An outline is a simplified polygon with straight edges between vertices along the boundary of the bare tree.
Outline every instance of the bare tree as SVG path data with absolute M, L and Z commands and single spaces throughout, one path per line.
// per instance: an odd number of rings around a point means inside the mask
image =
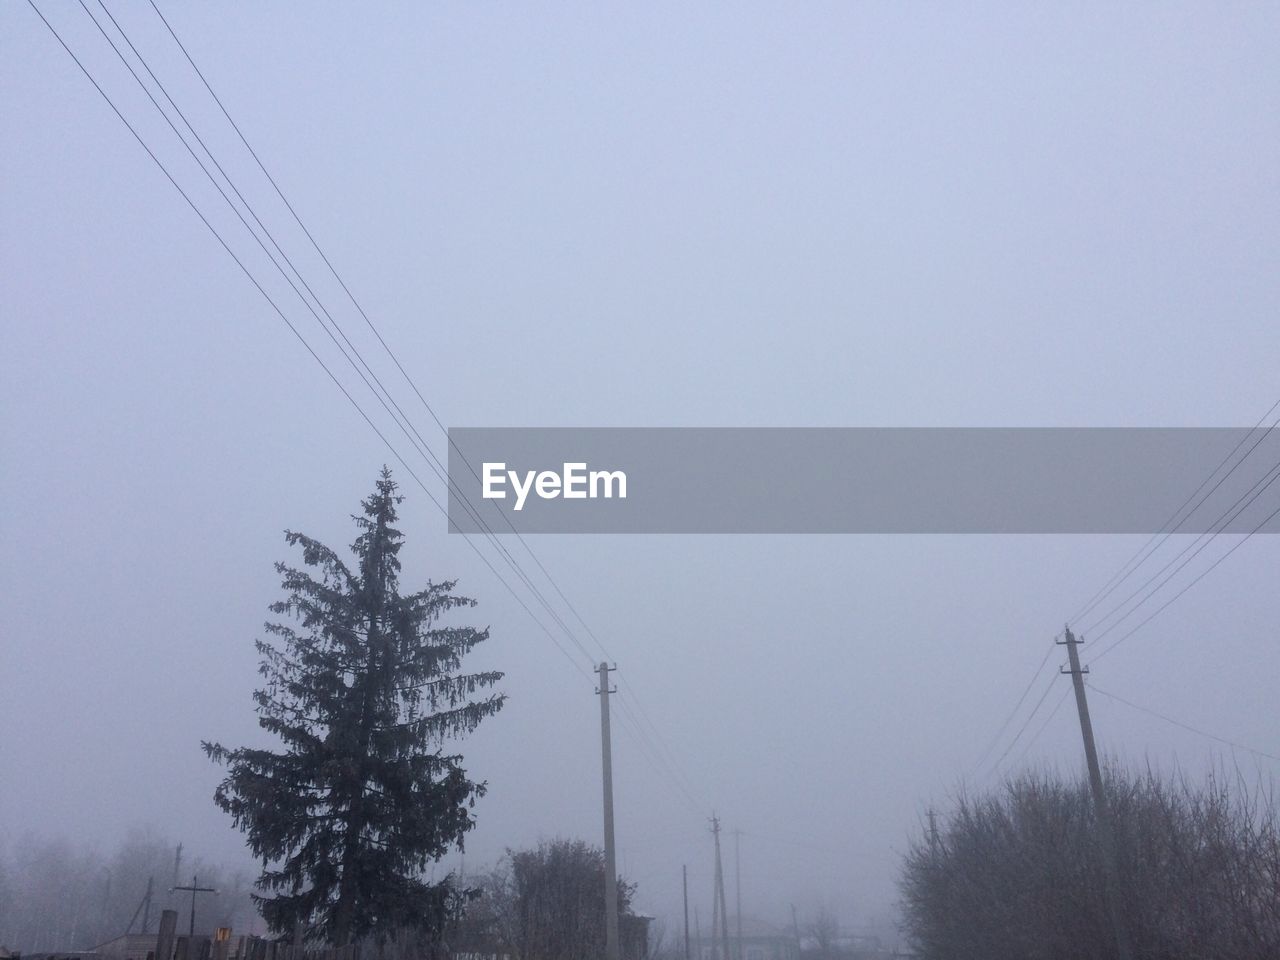
M 1115 948 L 1108 917 L 1099 844 L 1087 784 L 1047 774 L 1028 774 L 1009 781 L 991 795 L 960 797 L 935 845 L 922 837 L 907 854 L 902 882 L 907 932 L 922 960 L 1000 960 L 1113 956 Z M 1136 776 L 1111 766 L 1106 787 L 1115 822 L 1120 895 L 1136 957 L 1246 959 L 1280 956 L 1280 830 L 1273 796 L 1218 775 L 1195 787 L 1182 778 L 1167 779 L 1150 770 Z
M 546 840 L 533 849 L 509 852 L 496 869 L 483 877 L 479 887 L 480 895 L 469 907 L 455 939 L 477 952 L 504 952 L 521 960 L 597 960 L 604 947 L 604 858 L 601 850 L 580 840 Z M 619 914 L 627 917 L 635 884 L 618 881 Z
M 819 960 L 829 960 L 838 952 L 839 922 L 835 914 L 826 904 L 821 904 L 818 908 L 812 920 L 808 925 L 808 932 L 814 943 L 814 956 Z

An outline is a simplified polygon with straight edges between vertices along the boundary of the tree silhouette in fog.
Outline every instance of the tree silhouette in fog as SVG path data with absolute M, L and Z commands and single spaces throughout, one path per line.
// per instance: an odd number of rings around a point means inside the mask
M 266 625 L 271 641 L 256 641 L 265 685 L 255 693 L 259 725 L 281 741 L 280 749 L 229 748 L 206 742 L 208 756 L 228 767 L 214 800 L 246 834 L 250 850 L 264 862 L 255 897 L 270 928 L 282 933 L 304 923 L 308 938 L 343 945 L 363 937 L 381 941 L 403 928 L 430 934 L 441 929 L 458 892 L 451 877 L 433 882 L 423 877 L 426 868 L 462 842 L 474 823 L 471 809 L 486 787 L 468 779 L 459 755 L 444 752 L 445 742 L 465 735 L 501 708 L 505 698 L 488 690 L 502 678 L 500 672 L 461 673 L 462 658 L 489 635 L 487 629 L 441 623 L 450 612 L 476 603 L 453 593 L 454 582 L 431 583 L 407 596 L 399 591 L 401 534 L 396 528 L 397 486 L 384 467 L 374 493 L 362 503 L 351 567 L 327 546 L 300 533 L 286 532 L 288 544 L 301 548 L 306 570 L 277 563 L 286 597 L 270 607 L 283 620 Z

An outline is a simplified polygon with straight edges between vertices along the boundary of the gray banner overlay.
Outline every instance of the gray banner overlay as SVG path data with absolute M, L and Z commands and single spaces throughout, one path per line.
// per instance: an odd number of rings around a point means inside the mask
M 450 532 L 539 533 L 1151 533 L 1280 532 L 1280 430 L 1220 428 L 462 428 L 449 430 Z

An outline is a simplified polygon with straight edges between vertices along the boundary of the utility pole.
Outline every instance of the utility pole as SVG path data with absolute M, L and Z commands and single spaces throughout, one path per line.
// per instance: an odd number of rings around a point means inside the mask
M 719 924 L 719 898 L 720 876 L 717 862 L 714 871 L 712 906 L 712 912 L 710 924 L 710 943 L 711 947 L 710 960 L 723 960 L 722 953 L 723 949 L 720 945 Z
M 940 844 L 936 821 L 936 814 L 934 809 L 930 807 L 927 813 L 927 817 L 929 824 L 929 840 L 932 859 L 936 862 L 939 856 Z
M 718 932 L 713 926 L 713 935 L 719 933 L 722 944 L 722 960 L 731 960 L 730 955 L 729 938 L 720 842 L 720 825 L 718 817 L 712 815 L 712 831 L 714 839 L 715 859 L 715 907 L 718 908 L 719 928 Z
M 610 668 L 604 661 L 598 665 L 599 683 L 597 691 L 600 697 L 601 713 L 604 830 L 605 862 L 606 960 L 620 960 L 620 953 L 613 799 L 609 697 L 611 692 L 608 674 L 617 667 Z
M 723 960 L 721 956 L 721 946 L 719 946 L 719 872 L 713 869 L 714 878 L 712 882 L 712 953 L 709 960 Z M 695 905 L 694 912 L 694 920 L 698 919 L 698 909 Z M 699 942 L 703 936 L 700 931 L 698 937 Z M 703 951 L 703 957 L 707 956 L 707 951 Z
M 734 828 L 733 833 L 735 844 L 735 888 L 736 910 L 736 925 L 737 945 L 736 954 L 737 960 L 743 960 L 743 938 L 742 915 L 740 856 L 740 840 L 742 833 L 741 829 Z
M 191 896 L 189 936 L 194 936 L 195 922 L 196 900 L 197 894 L 202 893 L 218 894 L 216 888 L 206 887 L 200 887 L 198 884 L 198 877 L 194 875 L 191 885 L 181 886 L 176 886 L 171 890 L 176 891 L 189 891 Z
M 180 872 L 182 857 L 183 845 L 180 841 L 176 846 L 173 871 L 173 877 L 170 889 L 171 895 L 180 882 Z M 170 904 L 176 907 L 171 898 Z
M 153 893 L 153 877 L 149 875 L 144 901 L 144 906 L 141 933 L 148 934 L 150 912 Z
M 1059 671 L 1071 674 L 1084 746 L 1093 802 L 1102 855 L 1108 907 L 1110 915 L 1118 960 L 1131 960 L 1129 936 L 1119 897 L 1119 882 L 1113 826 L 1103 784 L 1085 690 L 1083 675 L 1088 672 L 1088 667 L 1082 669 L 1077 648 L 1084 641 L 1076 639 L 1068 625 L 1064 630 L 1064 639 L 1056 642 L 1067 647 L 1070 667 Z
M 689 912 L 687 871 L 687 865 L 682 865 L 682 879 L 684 911 L 684 950 L 685 960 L 691 960 L 690 947 Z
M 109 867 L 107 869 L 102 902 L 99 919 L 99 933 L 108 929 L 108 912 L 112 882 L 112 873 Z

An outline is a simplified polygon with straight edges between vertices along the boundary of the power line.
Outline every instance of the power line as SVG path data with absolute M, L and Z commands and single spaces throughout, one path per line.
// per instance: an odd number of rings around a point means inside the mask
M 1124 705 L 1188 731 L 1234 748 L 1240 749 L 1257 756 L 1274 761 L 1280 762 L 1280 757 L 1216 735 L 1200 729 L 1109 692 L 1101 689 L 1091 682 L 1085 682 L 1090 689 Z
M 373 370 L 299 270 L 234 182 L 195 128 L 123 28 L 110 11 L 103 0 L 98 0 L 99 5 L 168 102 L 191 133 L 232 191 L 310 296 L 310 301 L 303 294 L 241 214 L 238 209 L 195 153 L 183 134 L 176 127 L 120 50 L 85 4 L 84 0 L 79 0 L 81 6 L 94 22 L 96 26 L 172 130 L 231 208 L 296 294 L 372 392 L 421 455 L 427 458 L 437 478 L 448 484 L 444 466 L 378 376 Z M 316 314 L 316 306 L 326 317 L 333 330 Z M 467 506 L 474 516 L 474 506 L 459 489 Z M 334 331 L 341 337 L 345 347 L 337 341 Z M 355 356 L 356 361 L 351 360 L 348 350 Z M 394 409 L 394 413 L 388 407 L 388 402 Z M 373 377 L 373 383 L 369 383 L 369 377 Z M 408 435 L 411 429 L 414 436 Z M 483 524 L 477 516 L 477 522 Z
M 974 766 L 973 773 L 981 769 L 1016 715 L 1042 672 L 1056 646 L 1055 642 L 1050 642 L 1041 661 L 1033 673 L 1019 697 L 1001 725 L 989 742 Z
M 1197 583 L 1246 542 L 1264 526 L 1280 514 L 1279 506 L 1252 530 L 1237 542 L 1225 553 L 1137 625 L 1106 647 L 1094 658 L 1095 662 L 1105 656 L 1143 627 Z
M 376 338 L 381 346 L 443 434 L 449 444 L 474 477 L 480 479 L 474 467 L 458 448 L 438 415 L 337 269 L 301 217 L 227 108 L 155 2 L 151 0 L 151 6 L 207 91 L 257 165 Z M 677 779 L 682 781 L 681 790 L 688 794 L 688 783 L 675 760 L 673 751 L 644 707 L 642 700 L 635 693 L 628 693 L 625 698 L 634 705 L 641 718 L 636 717 L 627 704 L 619 702 L 637 736 L 647 741 L 649 746 L 671 770 Z M 502 544 L 494 539 L 493 531 L 479 515 L 479 511 L 456 482 L 442 477 L 458 494 L 469 509 L 469 513 L 499 550 L 505 555 L 505 559 L 573 643 L 593 665 L 595 658 L 587 652 L 572 630 L 558 614 Z M 609 650 L 587 623 L 555 579 L 511 521 L 508 515 L 493 502 L 493 508 L 503 520 L 569 611 L 578 621 L 607 660 L 615 659 Z M 641 717 L 658 743 L 653 742 L 645 732 Z M 378 383 L 390 400 L 390 395 L 379 379 Z M 447 477 L 447 468 L 440 464 L 441 469 Z M 397 411 L 404 415 L 398 404 L 394 404 Z M 426 446 L 425 440 L 417 433 L 419 439 Z M 316 296 L 308 285 L 306 290 Z M 439 464 L 433 454 L 429 456 Z M 361 356 L 361 363 L 368 367 Z
M 327 324 L 249 224 L 154 97 L 83 0 L 78 1 L 174 133 L 292 289 L 418 453 L 426 459 L 431 470 L 446 486 L 455 489 L 469 514 L 480 526 L 483 533 L 516 575 L 539 601 L 589 663 L 594 663 L 594 658 L 581 644 L 528 576 L 496 537 L 465 493 L 447 474 L 447 470 L 388 390 L 290 259 L 196 131 L 123 29 L 100 0 L 99 4 L 223 177 L 328 320 Z M 338 341 L 339 335 L 346 346 Z
M 1057 677 L 1056 673 L 1051 675 L 1049 683 L 1045 688 L 1039 699 L 1013 739 L 992 766 L 991 772 L 994 773 L 1017 744 L 1038 712 L 1052 690 Z
M 104 11 L 230 187 L 368 373 L 367 377 L 337 339 L 311 304 L 269 250 L 195 152 L 125 57 L 123 53 L 106 32 L 104 27 L 81 0 L 81 6 L 183 145 L 267 256 L 420 455 L 428 459 L 428 464 L 439 478 L 448 484 L 447 471 L 442 474 L 443 465 L 431 452 L 421 435 L 395 401 L 394 398 L 351 342 L 336 319 L 334 319 L 193 127 L 105 4 L 98 0 Z M 412 478 L 421 487 L 433 504 L 447 518 L 447 511 L 386 436 L 318 354 L 277 303 L 267 292 L 243 261 L 231 248 L 225 239 L 205 216 L 191 197 L 178 183 L 176 179 L 145 140 L 124 116 L 114 102 L 32 0 L 27 0 L 60 44 L 98 91 L 127 129 L 128 129 L 177 190 L 182 197 Z M 460 488 L 457 489 L 471 514 L 477 521 L 495 548 L 590 663 L 593 659 L 532 581 L 501 543 L 497 541 L 493 532 L 479 515 L 474 506 Z M 698 808 L 682 780 L 682 775 L 665 761 L 660 750 L 655 747 L 643 728 L 624 704 L 624 713 L 643 748 L 646 758 L 660 775 L 673 777 L 673 781 L 693 807 Z M 555 638 L 546 626 L 519 596 L 511 586 L 468 537 L 463 539 L 557 648 L 589 680 L 589 674 Z M 369 380 L 370 375 L 382 391 L 381 395 Z M 400 415 L 399 418 L 387 404 L 390 403 Z M 418 437 L 416 442 L 413 435 L 410 435 L 410 429 Z M 398 367 L 400 362 L 392 355 Z M 542 568 L 550 581 L 550 575 Z M 558 585 L 551 581 L 560 593 Z
M 480 477 L 449 435 L 447 428 L 382 334 L 300 216 L 209 82 L 174 29 L 154 1 L 150 0 L 151 6 L 213 100 L 272 187 L 378 341 L 381 346 L 443 434 L 450 445 L 478 481 Z M 586 624 L 550 574 L 512 523 L 508 515 L 493 502 L 492 507 L 504 520 L 575 617 L 582 623 L 606 659 L 616 659 Z M 473 515 L 482 528 L 488 528 L 476 511 Z M 465 493 L 455 484 L 458 494 L 466 499 Z M 583 649 L 584 654 L 593 662 L 595 658 Z M 562 625 L 564 631 L 571 633 L 567 625 Z
M 33 0 L 27 0 L 30 6 L 117 116 L 147 153 L 209 231 L 313 358 L 339 389 L 363 419 L 415 481 L 439 511 L 447 517 L 447 512 L 414 470 L 401 455 L 279 306 L 173 176 L 164 164 L 123 114 L 87 68 L 45 16 Z M 469 538 L 463 539 L 566 657 L 582 670 L 581 666 L 559 643 Z
M 649 761 L 660 774 L 671 777 L 673 783 L 694 812 L 700 815 L 704 813 L 706 807 L 693 796 L 696 792 L 691 783 L 676 764 L 668 746 L 665 756 L 661 748 L 666 746 L 658 733 L 659 740 L 656 744 L 648 735 L 632 710 L 630 704 L 640 707 L 640 700 L 632 695 L 630 701 L 619 699 L 618 704 L 622 709 L 624 715 L 633 724 L 632 731 L 640 741 L 647 743 L 655 758 Z M 650 724 L 657 734 L 657 728 Z M 620 682 L 619 689 L 623 688 Z
M 1168 583 L 1197 556 L 1212 543 L 1217 536 L 1280 477 L 1280 462 L 1261 479 L 1271 476 L 1255 493 L 1253 487 L 1233 505 L 1232 510 L 1239 504 L 1239 508 L 1233 515 L 1220 517 L 1221 525 L 1217 530 L 1156 585 L 1134 606 L 1094 637 L 1095 642 L 1115 630 L 1125 620 L 1136 612 Z M 1143 584 L 1143 589 L 1176 562 L 1187 554 L 1206 535 L 1202 534 Z M 1125 605 L 1122 604 L 1109 613 L 1108 617 L 1120 610 Z M 1241 501 L 1250 493 L 1254 494 L 1241 505 Z M 1106 618 L 1095 622 L 1094 626 L 1101 624 Z M 1136 591 L 1125 603 L 1137 595 Z M 1255 487 L 1262 483 L 1260 479 Z
M 1260 480 L 1256 481 L 1252 487 L 1243 494 L 1215 520 L 1210 529 L 1217 527 L 1207 541 L 1197 549 L 1179 566 L 1127 612 L 1122 615 L 1118 620 L 1105 630 L 1095 640 L 1100 638 L 1113 630 L 1122 622 L 1134 613 L 1178 573 L 1215 538 L 1241 513 L 1264 493 L 1267 488 L 1280 476 L 1280 463 L 1266 472 Z M 1051 647 L 1032 676 L 1023 692 L 991 741 L 983 752 L 975 767 L 975 772 L 981 767 L 1008 726 L 1025 700 L 1036 680 L 1042 671 L 1052 649 Z M 1090 629 L 1100 625 L 1120 611 L 1126 606 L 1155 580 L 1201 541 L 1209 533 L 1205 532 L 1198 537 L 1193 542 L 1147 580 L 1132 593 L 1107 613 L 1090 625 Z M 1245 453 L 1194 506 L 1190 512 L 1170 531 L 1164 535 L 1157 547 L 1162 544 L 1187 520 L 1203 503 L 1205 499 L 1218 489 L 1231 473 L 1235 471 L 1271 433 L 1276 424 L 1263 431 Z M 1248 439 L 1258 429 L 1256 424 L 1219 465 L 1184 502 L 1183 507 L 1196 496 L 1221 468 Z M 1127 577 L 1137 570 L 1141 562 L 1118 579 L 1113 576 L 1114 583 L 1094 598 L 1086 607 L 1084 612 L 1087 612 L 1108 595 L 1113 592 Z M 993 769 L 998 768 L 1000 763 L 1016 743 L 1018 738 L 1025 729 L 1026 723 L 1015 737 L 999 760 L 994 765 Z M 1178 597 L 1204 576 L 1203 573 L 1179 592 Z M 1259 422 L 1260 425 L 1280 403 L 1279 401 L 1267 412 Z M 1263 526 L 1271 518 L 1269 517 L 1244 538 L 1246 539 Z M 1168 605 L 1168 602 L 1156 611 L 1157 614 Z M 1032 715 L 1027 718 L 1028 724 L 1036 712 L 1032 710 Z M 1139 627 L 1149 621 L 1154 615 L 1148 617 Z M 1150 551 L 1143 560 L 1150 556 L 1155 551 Z M 1179 507 L 1174 516 L 1181 512 L 1182 507 Z M 1148 541 L 1149 545 L 1159 534 Z M 1217 561 L 1213 566 L 1225 558 L 1225 556 Z M 1107 648 L 1103 653 L 1107 652 L 1112 648 Z M 1234 552 L 1235 547 L 1227 553 Z M 1132 634 L 1133 630 L 1126 637 Z
M 1203 532 L 1127 597 L 1104 615 L 1091 623 L 1087 629 L 1091 631 L 1115 615 L 1147 587 L 1207 536 L 1207 540 L 1168 576 L 1131 609 L 1103 631 L 1104 635 L 1133 613 L 1211 542 L 1270 486 L 1280 474 L 1280 462 L 1277 462 L 1243 494 L 1212 522 L 1208 531 Z
M 1066 702 L 1072 691 L 1070 687 L 1066 687 L 1053 708 L 1032 737 L 1028 741 L 1014 762 L 1016 766 L 1021 764 L 1025 758 Z
M 1228 470 L 1213 488 L 1167 532 L 1161 532 L 1176 520 L 1181 512 L 1229 461 L 1251 436 L 1280 405 L 1279 398 L 1210 472 L 1201 483 L 1174 511 L 1162 526 L 1161 530 L 1153 534 L 1146 542 L 1096 594 L 1079 610 L 1068 619 L 1073 624 L 1085 616 L 1116 589 L 1184 524 L 1213 492 L 1238 468 L 1256 447 L 1257 443 Z M 1158 537 L 1160 541 L 1150 551 L 1146 550 Z

